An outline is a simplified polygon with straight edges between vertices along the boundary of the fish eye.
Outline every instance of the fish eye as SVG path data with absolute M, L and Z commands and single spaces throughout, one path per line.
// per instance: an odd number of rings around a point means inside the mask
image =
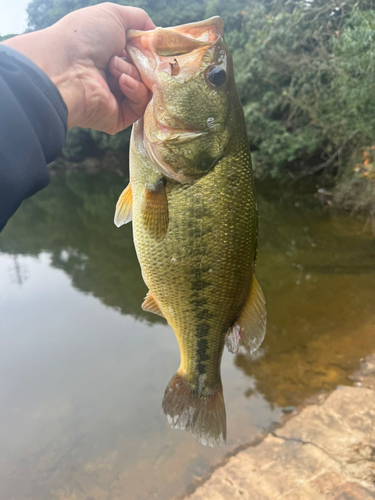
M 214 67 L 210 68 L 207 74 L 207 77 L 210 83 L 215 86 L 220 86 L 225 81 L 226 77 L 226 73 L 224 69 L 220 66 L 212 66 Z

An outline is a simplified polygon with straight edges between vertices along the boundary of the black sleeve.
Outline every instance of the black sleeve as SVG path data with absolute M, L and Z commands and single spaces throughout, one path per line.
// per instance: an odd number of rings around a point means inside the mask
M 18 52 L 0 43 L 0 232 L 21 202 L 49 184 L 50 180 L 47 164 L 55 158 L 61 149 L 66 137 L 67 127 L 67 109 L 58 90 L 46 75 L 30 60 Z

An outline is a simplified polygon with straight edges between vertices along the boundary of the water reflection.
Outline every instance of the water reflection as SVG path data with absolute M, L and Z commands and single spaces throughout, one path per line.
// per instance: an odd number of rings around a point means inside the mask
M 24 203 L 0 237 L 0 402 L 0 497 L 17 500 L 152 499 L 169 499 L 202 474 L 228 450 L 208 450 L 192 440 L 190 435 L 170 429 L 160 407 L 165 387 L 178 363 L 178 348 L 173 333 L 160 317 L 146 313 L 140 307 L 147 290 L 143 283 L 133 247 L 130 227 L 116 228 L 112 223 L 115 203 L 124 183 L 114 174 L 88 175 L 82 172 L 56 176 L 48 189 Z M 224 392 L 227 408 L 229 449 L 252 438 L 281 416 L 280 407 L 298 404 L 307 396 L 347 381 L 347 373 L 357 366 L 358 359 L 374 349 L 374 327 L 375 241 L 371 232 L 363 232 L 364 223 L 320 208 L 303 195 L 275 192 L 266 185 L 259 195 L 261 219 L 258 276 L 267 299 L 268 325 L 266 340 L 257 355 L 250 357 L 241 351 L 235 358 L 225 351 L 222 365 Z
M 113 216 L 119 189 L 125 183 L 123 179 L 112 173 L 100 175 L 90 175 L 80 172 L 76 173 L 57 175 L 47 190 L 41 192 L 38 196 L 27 200 L 7 226 L 0 241 L 0 251 L 15 255 L 23 254 L 37 256 L 42 250 L 51 253 L 51 266 L 63 270 L 71 277 L 73 286 L 84 292 L 90 293 L 109 306 L 118 308 L 122 313 L 144 318 L 151 322 L 163 322 L 162 318 L 143 311 L 140 306 L 148 289 L 143 283 L 132 240 L 130 225 L 123 227 L 120 232 L 113 224 Z

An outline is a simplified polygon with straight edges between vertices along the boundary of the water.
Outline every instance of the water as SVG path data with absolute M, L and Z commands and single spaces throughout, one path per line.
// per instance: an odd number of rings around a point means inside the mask
M 363 221 L 320 207 L 312 197 L 275 190 L 268 186 L 259 186 L 260 238 L 257 274 L 267 299 L 268 327 L 263 347 L 252 357 L 241 352 L 235 357 L 225 351 L 222 367 L 228 426 L 228 447 L 223 449 L 204 448 L 184 432 L 170 429 L 161 409 L 162 393 L 179 364 L 178 346 L 172 331 L 161 318 L 142 311 L 140 306 L 146 293 L 133 247 L 130 225 L 117 230 L 112 221 L 115 203 L 125 181 L 115 174 L 103 173 L 94 175 L 74 172 L 55 175 L 50 187 L 24 203 L 0 236 L 0 497 L 9 500 L 101 500 L 170 499 L 184 491 L 227 453 L 256 437 L 274 422 L 280 421 L 283 407 L 298 405 L 307 397 L 348 382 L 347 375 L 358 366 L 358 360 L 375 348 L 374 286 L 375 282 L 375 238 Z

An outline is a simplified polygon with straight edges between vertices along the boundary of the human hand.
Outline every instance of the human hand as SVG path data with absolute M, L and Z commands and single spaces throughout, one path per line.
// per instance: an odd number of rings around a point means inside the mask
M 127 29 L 151 30 L 155 27 L 148 15 L 141 9 L 109 3 L 104 3 L 72 12 L 50 27 L 43 30 L 18 36 L 7 40 L 5 43 L 27 56 L 45 72 L 58 88 L 68 108 L 68 128 L 75 126 L 91 128 L 113 134 L 126 128 L 142 116 L 149 100 L 149 91 L 141 81 L 138 71 L 133 65 L 123 59 Z

